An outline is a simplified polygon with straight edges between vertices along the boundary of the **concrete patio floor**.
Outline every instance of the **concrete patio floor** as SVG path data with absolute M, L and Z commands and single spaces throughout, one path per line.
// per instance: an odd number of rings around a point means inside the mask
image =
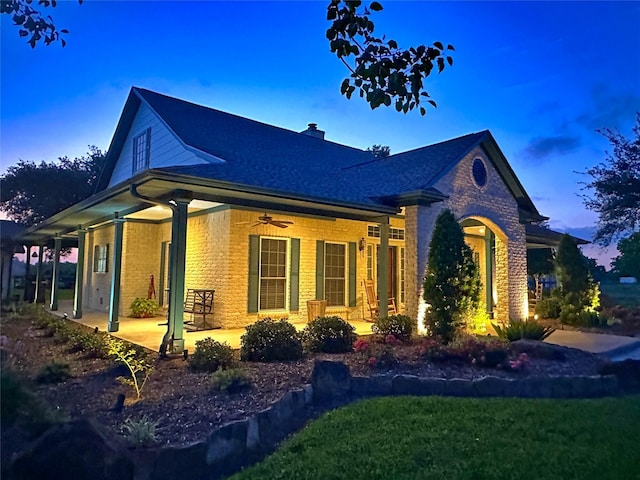
M 116 337 L 143 346 L 153 351 L 158 351 L 163 337 L 167 329 L 166 325 L 158 325 L 166 322 L 166 317 L 162 315 L 151 318 L 141 319 L 125 317 L 120 317 L 119 324 L 119 331 L 111 334 Z M 193 352 L 195 348 L 195 342 L 204 338 L 209 337 L 220 342 L 226 342 L 234 349 L 240 348 L 240 338 L 245 332 L 244 328 L 237 329 L 217 329 L 198 331 L 184 331 L 185 347 L 189 352 Z M 92 328 L 98 327 L 100 331 L 107 332 L 108 312 L 83 311 L 83 318 L 72 320 L 73 301 L 60 301 L 58 310 L 50 313 L 60 316 L 67 314 L 69 319 Z M 356 329 L 357 335 L 364 335 L 371 334 L 371 323 L 360 320 L 348 320 Z M 299 331 L 306 326 L 307 322 L 293 323 Z M 185 314 L 185 320 L 189 320 L 189 314 Z
M 553 344 L 565 346 L 578 349 L 607 357 L 613 360 L 622 360 L 626 358 L 638 358 L 640 347 L 640 338 L 606 334 L 581 332 L 577 331 L 563 330 L 555 330 L 550 336 L 545 339 L 545 342 Z

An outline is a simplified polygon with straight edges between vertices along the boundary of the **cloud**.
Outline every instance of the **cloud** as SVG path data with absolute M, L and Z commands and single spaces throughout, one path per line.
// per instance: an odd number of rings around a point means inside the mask
M 560 136 L 537 137 L 532 139 L 527 147 L 523 150 L 522 154 L 529 159 L 535 159 L 539 161 L 547 158 L 553 155 L 564 155 L 576 150 L 581 146 L 581 142 L 580 137 L 568 135 Z
M 591 99 L 591 108 L 587 111 L 580 113 L 575 119 L 576 123 L 592 131 L 605 128 L 615 129 L 632 122 L 635 118 L 636 112 L 640 111 L 640 96 L 631 92 L 611 92 L 608 86 L 604 84 L 595 84 L 592 90 Z

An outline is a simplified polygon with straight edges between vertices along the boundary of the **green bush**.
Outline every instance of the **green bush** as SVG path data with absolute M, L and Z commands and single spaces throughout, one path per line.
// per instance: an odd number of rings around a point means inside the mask
M 236 368 L 231 368 L 224 370 L 219 370 L 212 374 L 211 379 L 211 383 L 213 390 L 229 394 L 235 393 L 251 386 L 252 380 L 250 375 L 244 370 Z
M 276 321 L 269 318 L 265 318 L 254 323 L 246 327 L 246 333 L 242 335 L 240 355 L 242 361 L 260 361 L 262 362 L 296 360 L 302 358 L 303 354 L 303 348 L 300 336 L 293 325 L 284 319 Z
M 131 315 L 136 318 L 149 318 L 155 316 L 159 308 L 158 304 L 155 300 L 139 297 L 134 299 L 130 306 Z
M 466 244 L 462 228 L 450 210 L 444 209 L 436 219 L 428 254 L 427 271 L 424 281 L 424 299 L 430 306 L 426 314 L 426 323 L 431 334 L 442 338 L 445 344 L 450 342 L 460 331 L 468 314 L 477 310 L 481 288 L 480 278 L 478 268 L 473 259 L 473 253 L 470 247 Z
M 561 311 L 561 299 L 555 296 L 551 296 L 549 297 L 543 298 L 537 302 L 535 312 L 540 318 L 544 318 L 555 319 L 559 318 Z
M 392 335 L 398 339 L 405 341 L 410 339 L 414 326 L 414 321 L 409 317 L 405 315 L 393 315 L 388 317 L 377 318 L 372 326 L 373 333 L 381 335 L 385 337 L 389 335 Z
M 232 348 L 226 342 L 222 343 L 215 340 L 210 337 L 205 338 L 195 342 L 195 350 L 193 354 L 189 356 L 188 362 L 191 369 L 195 371 L 199 371 L 214 372 L 219 369 L 226 369 L 233 365 L 234 361 L 234 356 Z
M 337 353 L 351 352 L 353 349 L 353 345 L 357 337 L 354 327 L 346 321 L 337 316 L 331 316 L 327 317 L 320 317 L 310 321 L 301 334 L 305 348 L 312 352 Z
M 491 368 L 507 364 L 508 356 L 507 343 L 503 340 L 493 337 L 479 337 L 468 335 L 462 335 L 457 337 L 447 345 L 447 350 L 448 358 L 458 359 L 479 366 Z
M 104 334 L 88 332 L 79 335 L 76 340 L 76 341 L 80 347 L 81 351 L 85 353 L 87 357 L 94 358 L 103 358 L 107 356 L 107 345 Z
M 498 336 L 503 339 L 514 341 L 521 339 L 542 340 L 548 337 L 554 330 L 553 328 L 544 326 L 534 320 L 513 320 L 513 318 L 507 326 L 501 327 L 496 324 L 492 324 Z
M 72 377 L 71 372 L 70 365 L 67 363 L 56 361 L 55 360 L 44 365 L 38 372 L 36 376 L 36 381 L 39 383 L 53 384 L 62 382 Z

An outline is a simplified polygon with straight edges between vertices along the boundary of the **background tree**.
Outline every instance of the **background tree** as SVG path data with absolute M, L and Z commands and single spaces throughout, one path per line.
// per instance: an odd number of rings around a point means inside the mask
M 585 188 L 593 191 L 593 196 L 584 196 L 584 203 L 587 208 L 596 212 L 599 216 L 598 227 L 595 237 L 596 241 L 604 245 L 610 244 L 612 240 L 629 233 L 637 231 L 640 226 L 640 112 L 636 117 L 636 123 L 632 130 L 635 138 L 627 139 L 618 132 L 607 129 L 598 131 L 608 139 L 613 149 L 613 153 L 607 153 L 607 158 L 603 162 L 585 172 L 593 178 L 590 182 L 585 184 Z
M 465 316 L 472 314 L 478 309 L 481 286 L 478 268 L 474 261 L 471 248 L 465 243 L 463 230 L 450 210 L 445 209 L 437 216 L 429 248 L 427 268 L 427 272 L 424 282 L 424 300 L 431 305 L 426 317 L 428 328 L 432 335 L 440 336 L 445 343 L 451 341 L 464 324 Z
M 49 45 L 60 40 L 62 47 L 66 46 L 66 41 L 59 34 L 67 34 L 69 30 L 63 29 L 58 31 L 50 15 L 45 16 L 39 11 L 32 7 L 33 0 L 0 0 L 0 13 L 10 15 L 15 26 L 19 28 L 18 32 L 20 37 L 29 37 L 28 42 L 33 49 L 40 42 Z M 57 3 L 56 0 L 38 0 L 37 4 L 42 7 L 56 7 Z M 83 3 L 83 0 L 78 0 L 79 5 Z
M 634 277 L 640 281 L 640 231 L 619 242 L 617 247 L 620 253 L 613 261 L 613 269 L 616 274 L 620 276 L 629 276 Z
M 345 65 L 351 72 L 350 77 L 343 80 L 340 92 L 349 99 L 357 88 L 361 97 L 365 98 L 372 110 L 384 104 L 387 107 L 394 103 L 396 111 L 405 113 L 418 107 L 422 116 L 427 112 L 421 103 L 422 99 L 436 108 L 436 103 L 423 88 L 423 82 L 436 67 L 439 73 L 444 70 L 446 64 L 453 65 L 453 58 L 448 54 L 455 49 L 451 44 L 446 47 L 440 42 L 435 42 L 430 46 L 421 45 L 407 49 L 399 49 L 396 41 L 392 39 L 385 40 L 384 34 L 381 38 L 374 34 L 375 25 L 369 18 L 372 11 L 381 11 L 384 7 L 375 0 L 363 8 L 360 0 L 352 1 L 332 0 L 328 6 L 327 19 L 332 22 L 326 34 L 331 50 Z M 347 62 L 353 55 L 353 64 Z
M 588 324 L 597 323 L 598 317 L 594 310 L 599 306 L 599 289 L 591 277 L 586 259 L 571 236 L 565 233 L 559 244 L 556 256 L 556 274 L 559 282 L 562 297 L 560 318 L 561 322 L 571 324 Z M 591 315 L 595 315 L 592 322 Z
M 369 147 L 365 150 L 371 153 L 372 153 L 375 158 L 385 158 L 389 156 L 390 156 L 390 147 L 388 146 L 375 144 L 370 147 Z
M 26 226 L 34 225 L 76 203 L 86 198 L 92 194 L 105 158 L 105 154 L 95 146 L 90 146 L 88 153 L 84 156 L 71 160 L 67 157 L 62 157 L 56 162 L 47 163 L 43 161 L 39 164 L 29 161 L 19 160 L 16 165 L 8 167 L 6 174 L 0 176 L 0 209 L 7 213 L 7 217 Z
M 538 248 L 534 249 L 527 249 L 527 274 L 535 279 L 536 287 L 538 287 L 540 276 L 554 273 L 555 267 L 553 252 L 550 248 Z

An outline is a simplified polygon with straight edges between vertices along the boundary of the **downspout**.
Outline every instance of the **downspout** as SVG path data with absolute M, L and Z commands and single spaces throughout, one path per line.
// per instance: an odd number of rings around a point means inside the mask
M 139 193 L 137 190 L 137 184 L 131 183 L 129 191 L 133 197 L 153 205 L 165 206 L 171 208 L 173 214 L 177 206 L 170 202 L 171 201 L 164 202 L 151 198 Z M 167 317 L 167 330 L 163 337 L 159 350 L 161 356 L 165 357 L 171 346 L 174 335 L 174 324 Z M 167 310 L 167 316 L 171 310 Z M 171 289 L 171 285 L 169 285 L 169 289 Z M 168 276 L 171 280 L 171 275 Z

